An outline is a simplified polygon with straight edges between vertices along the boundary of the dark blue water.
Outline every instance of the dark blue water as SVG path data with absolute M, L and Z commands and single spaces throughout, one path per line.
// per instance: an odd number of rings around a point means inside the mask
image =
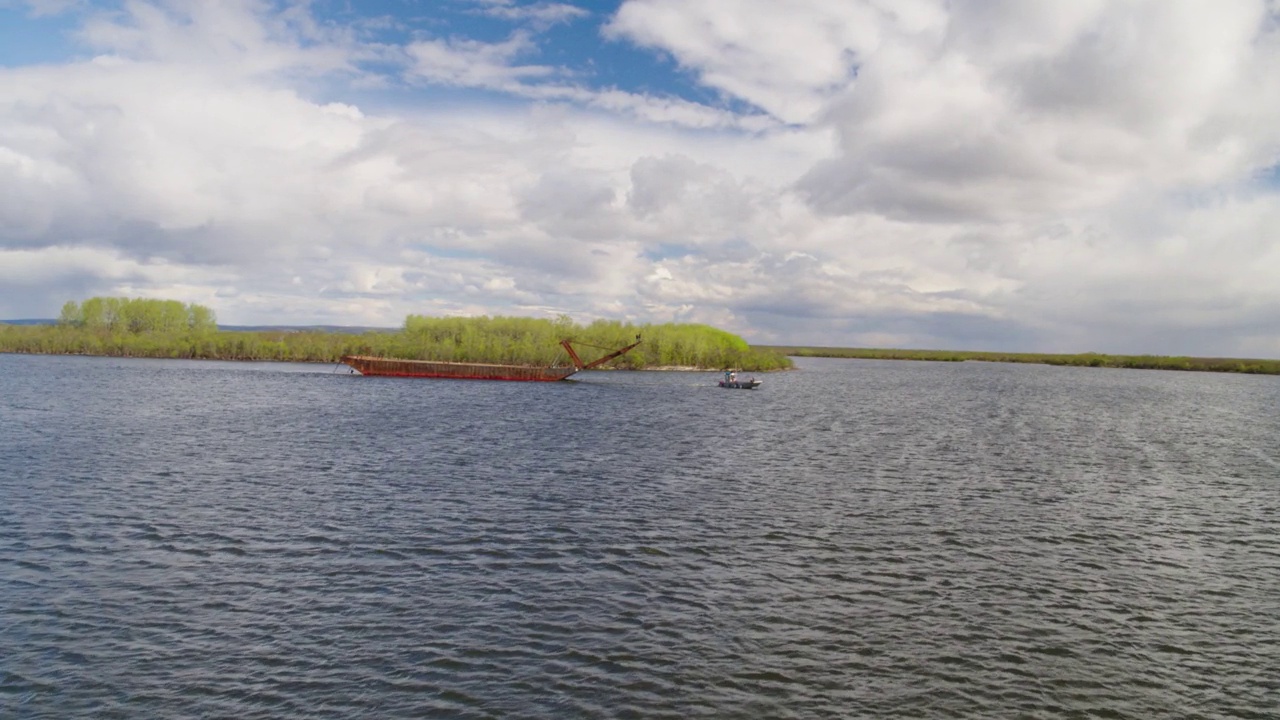
M 330 367 L 0 355 L 0 718 L 815 717 L 1280 718 L 1280 378 L 1012 365 L 802 360 L 798 372 L 769 375 L 760 391 L 720 391 L 712 373 L 585 373 L 578 382 L 531 384 L 363 378 L 330 372 Z

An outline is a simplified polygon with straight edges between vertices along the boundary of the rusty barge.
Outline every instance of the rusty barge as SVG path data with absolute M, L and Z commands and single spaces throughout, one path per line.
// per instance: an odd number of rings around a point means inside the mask
M 570 364 L 566 365 L 536 366 L 386 358 L 366 356 L 342 356 L 341 362 L 353 368 L 362 375 L 377 376 L 516 381 L 539 381 L 546 382 L 562 380 L 578 372 L 600 366 L 628 352 L 640 344 L 638 336 L 635 342 L 588 363 L 583 362 L 569 340 L 562 340 L 560 344 L 567 352 Z

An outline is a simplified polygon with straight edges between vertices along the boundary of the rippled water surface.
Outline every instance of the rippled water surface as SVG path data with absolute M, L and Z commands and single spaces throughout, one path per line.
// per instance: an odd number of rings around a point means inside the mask
M 584 373 L 576 383 L 532 384 L 361 378 L 328 367 L 0 355 L 0 718 L 815 717 L 1280 718 L 1280 378 L 1010 365 L 801 360 L 797 372 L 769 375 L 759 391 L 720 391 L 709 373 Z

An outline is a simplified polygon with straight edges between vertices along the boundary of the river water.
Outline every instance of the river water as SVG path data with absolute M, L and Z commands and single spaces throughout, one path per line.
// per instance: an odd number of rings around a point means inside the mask
M 315 366 L 0 355 L 0 718 L 463 718 L 1280 717 L 1280 378 L 1019 365 L 800 359 L 798 371 L 768 375 L 759 391 L 721 391 L 710 373 L 593 372 L 554 384 L 364 378 Z

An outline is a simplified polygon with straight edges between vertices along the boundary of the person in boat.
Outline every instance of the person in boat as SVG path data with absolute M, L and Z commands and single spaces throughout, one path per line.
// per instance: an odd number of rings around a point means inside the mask
M 727 385 L 731 380 L 732 372 L 727 369 L 724 373 L 724 378 L 723 383 Z
M 730 372 L 729 375 L 729 382 L 732 383 L 736 382 L 736 372 Z

